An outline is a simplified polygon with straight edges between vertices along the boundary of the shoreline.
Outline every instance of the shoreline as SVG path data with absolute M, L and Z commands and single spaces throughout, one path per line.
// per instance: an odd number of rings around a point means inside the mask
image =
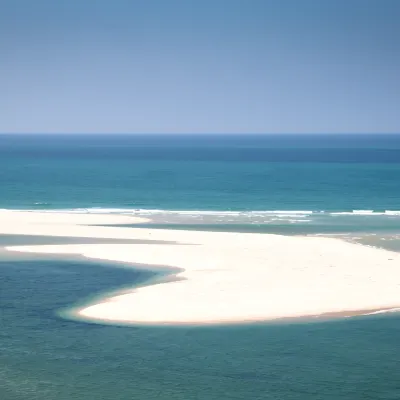
M 321 320 L 354 316 L 396 310 L 400 305 L 400 267 L 400 254 L 390 251 L 347 242 L 336 238 L 248 233 L 191 231 L 139 228 L 91 226 L 105 220 L 112 225 L 117 220 L 128 224 L 141 223 L 142 219 L 127 216 L 74 214 L 74 219 L 65 213 L 45 213 L 47 218 L 25 218 L 26 212 L 0 212 L 0 233 L 7 234 L 62 236 L 89 238 L 146 240 L 146 244 L 77 244 L 14 246 L 7 246 L 6 250 L 30 253 L 63 254 L 78 254 L 87 258 L 115 262 L 146 265 L 152 268 L 178 268 L 179 272 L 172 274 L 177 280 L 142 286 L 116 296 L 104 296 L 101 301 L 78 310 L 77 316 L 90 322 L 138 325 L 191 325 L 230 324 L 292 320 Z
M 165 322 L 161 321 L 157 322 L 139 321 L 120 321 L 112 319 L 97 318 L 92 316 L 88 317 L 82 314 L 82 310 L 74 311 L 74 308 L 65 310 L 58 313 L 60 316 L 71 320 L 103 325 L 125 326 L 164 327 L 200 327 L 223 326 L 232 326 L 258 324 L 281 324 L 288 323 L 293 324 L 314 323 L 331 321 L 357 317 L 366 317 L 376 315 L 400 314 L 400 307 L 391 307 L 389 308 L 382 308 L 329 312 L 320 314 L 304 315 L 254 319 L 232 320 L 223 321 L 223 320 L 212 321 L 188 322 Z

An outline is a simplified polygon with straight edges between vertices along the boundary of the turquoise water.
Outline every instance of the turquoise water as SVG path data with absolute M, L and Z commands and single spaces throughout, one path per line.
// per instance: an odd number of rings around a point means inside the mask
M 89 208 L 185 210 L 254 211 L 295 210 L 332 211 L 373 210 L 377 211 L 400 210 L 400 186 L 397 181 L 400 174 L 400 135 L 361 135 L 357 136 L 273 135 L 202 135 L 19 135 L 0 135 L 0 207 L 27 209 L 64 209 Z
M 96 325 L 62 318 L 60 311 L 107 291 L 140 284 L 158 276 L 153 271 L 79 259 L 13 254 L 0 250 L 0 400 L 191 399 L 388 400 L 400 398 L 399 346 L 400 316 L 394 315 L 361 317 L 325 322 L 258 324 L 240 326 L 175 328 L 124 327 Z M 187 136 L 171 135 L 0 135 L 0 208 L 46 211 L 65 210 L 76 213 L 101 212 L 145 216 L 153 228 L 196 229 L 291 234 L 339 235 L 348 240 L 400 250 L 400 135 L 283 135 L 226 135 Z M 90 243 L 91 239 L 8 236 L 0 236 L 0 246 L 28 244 Z

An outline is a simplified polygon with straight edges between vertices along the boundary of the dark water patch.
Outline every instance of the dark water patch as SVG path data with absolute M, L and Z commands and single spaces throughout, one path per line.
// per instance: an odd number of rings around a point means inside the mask
M 59 236 L 46 236 L 42 235 L 38 236 L 34 235 L 18 235 L 0 234 L 0 246 L 20 246 L 43 245 L 52 245 L 85 244 L 175 244 L 175 242 L 136 239 L 124 239 L 102 238 L 94 238 Z
M 52 258 L 44 258 L 32 261 L 0 261 L 0 270 L 3 278 L 0 284 L 0 298 L 2 306 L 17 304 L 13 312 L 39 314 L 44 312 L 48 315 L 54 315 L 55 310 L 70 305 L 86 297 L 103 291 L 107 291 L 131 284 L 133 286 L 143 282 L 154 276 L 156 272 L 125 265 L 127 268 L 116 268 L 117 262 L 112 269 L 109 265 L 100 262 L 86 261 L 77 259 L 68 261 Z
M 373 161 L 379 163 L 400 163 L 400 140 L 399 135 L 261 135 L 143 135 L 113 135 L 58 135 L 54 137 L 47 135 L 0 135 L 0 154 L 3 158 L 7 157 L 56 159 L 56 160 L 85 158 L 91 160 L 111 160 L 117 158 L 121 160 L 186 161 L 197 161 L 254 162 L 258 161 L 269 162 L 363 163 Z

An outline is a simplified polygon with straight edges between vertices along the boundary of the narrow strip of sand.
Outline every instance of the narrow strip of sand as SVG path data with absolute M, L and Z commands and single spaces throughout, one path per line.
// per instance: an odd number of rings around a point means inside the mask
M 116 214 L 97 214 L 90 212 L 85 212 L 83 209 L 82 212 L 52 212 L 28 211 L 21 211 L 5 210 L 0 210 L 0 225 L 4 228 L 14 226 L 30 224 L 51 225 L 105 225 L 132 224 L 148 222 L 148 219 L 126 215 Z
M 179 244 L 80 244 L 41 246 L 12 246 L 8 250 L 28 252 L 81 254 L 89 258 L 123 262 L 176 267 L 181 268 L 177 281 L 142 287 L 121 295 L 108 298 L 77 311 L 80 317 L 96 321 L 106 321 L 119 323 L 170 324 L 188 324 L 242 322 L 321 315 L 353 315 L 368 310 L 380 310 L 400 307 L 400 254 L 388 251 L 346 242 L 339 239 L 316 237 L 290 237 L 275 235 L 244 233 L 177 231 L 172 230 L 112 227 L 83 226 L 86 222 L 75 215 L 73 222 L 64 216 L 54 214 L 54 219 L 46 215 L 46 222 L 25 220 L 20 213 L 16 213 L 15 223 L 11 212 L 4 220 L 0 211 L 0 233 L 147 240 L 175 242 Z M 97 224 L 95 216 L 91 215 L 90 224 Z M 115 216 L 107 216 L 110 222 Z

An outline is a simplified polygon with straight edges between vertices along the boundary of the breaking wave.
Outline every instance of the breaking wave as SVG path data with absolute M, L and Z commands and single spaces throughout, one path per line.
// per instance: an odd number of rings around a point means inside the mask
M 295 211 L 291 210 L 261 211 L 235 211 L 227 210 L 229 211 L 207 210 L 177 210 L 155 209 L 122 208 L 113 208 L 91 207 L 85 208 L 81 208 L 59 209 L 28 209 L 8 210 L 11 211 L 21 211 L 47 213 L 56 213 L 60 212 L 65 213 L 72 213 L 85 214 L 89 213 L 96 214 L 112 214 L 135 215 L 171 214 L 192 215 L 225 215 L 229 216 L 250 215 L 269 215 L 297 217 L 310 215 L 317 212 L 313 211 Z
M 78 208 L 62 209 L 36 209 L 24 210 L 28 212 L 53 213 L 60 212 L 76 214 L 107 214 L 137 216 L 146 218 L 155 223 L 212 224 L 250 224 L 255 225 L 259 224 L 282 225 L 291 225 L 296 224 L 307 225 L 317 225 L 319 226 L 337 224 L 364 226 L 366 224 L 379 224 L 383 223 L 382 217 L 389 224 L 398 226 L 400 215 L 400 210 L 365 210 L 359 209 L 347 211 L 290 210 L 227 210 L 223 211 L 213 210 L 174 210 L 131 208 L 83 207 Z
M 112 214 L 135 215 L 175 214 L 186 215 L 204 215 L 217 216 L 221 215 L 230 216 L 242 216 L 246 215 L 253 216 L 267 216 L 304 218 L 308 216 L 325 215 L 338 216 L 342 215 L 355 216 L 400 216 L 400 210 L 366 210 L 358 209 L 347 211 L 331 211 L 309 210 L 178 210 L 156 209 L 130 208 L 83 207 L 79 208 L 51 209 L 39 209 L 13 210 L 20 211 L 47 213 L 65 212 L 66 213 L 74 213 Z M 46 203 L 34 203 L 37 204 L 48 204 Z

